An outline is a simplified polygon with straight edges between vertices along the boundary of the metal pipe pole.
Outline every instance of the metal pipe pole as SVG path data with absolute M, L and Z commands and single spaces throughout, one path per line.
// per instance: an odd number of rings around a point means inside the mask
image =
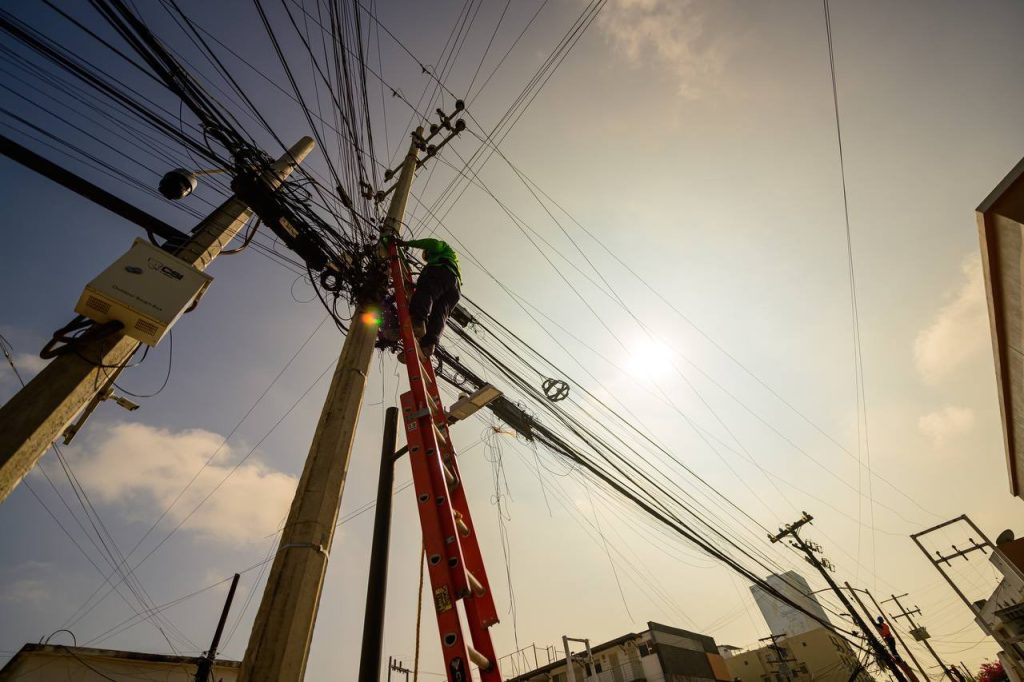
M 110 374 L 127 363 L 141 343 L 120 333 L 109 336 L 82 343 L 77 352 L 63 354 L 53 360 L 23 388 L 0 408 L 0 494 L 1 503 L 33 467 L 74 418 L 107 385 Z M 215 259 L 251 217 L 252 211 L 246 203 L 233 196 L 215 210 L 194 228 L 188 240 L 174 255 L 203 271 Z M 313 141 L 305 136 L 273 165 L 271 185 L 278 186 L 313 149 Z
M 212 671 L 220 641 L 240 577 L 240 574 L 235 573 L 233 577 L 231 585 L 217 625 L 210 647 L 205 656 L 200 659 L 195 677 L 195 682 L 208 682 L 210 674 Z
M 923 675 L 925 680 L 929 680 L 930 679 L 926 671 L 916 658 L 910 648 L 902 638 L 897 628 L 893 627 L 892 631 L 903 647 L 906 651 L 918 670 Z M 863 592 L 868 595 L 878 611 L 879 615 L 884 615 L 884 611 L 878 602 L 868 590 L 864 589 Z
M 386 410 L 373 534 L 371 550 L 360 663 L 358 682 L 379 682 L 386 598 L 392 501 L 397 430 L 399 411 L 397 407 L 390 407 Z
M 303 679 L 339 510 L 367 376 L 370 370 L 377 327 L 362 320 L 372 302 L 359 302 L 346 337 L 273 563 L 239 674 L 239 682 L 298 682 Z M 416 168 L 419 134 L 418 130 L 404 162 L 386 218 L 385 230 L 401 225 Z

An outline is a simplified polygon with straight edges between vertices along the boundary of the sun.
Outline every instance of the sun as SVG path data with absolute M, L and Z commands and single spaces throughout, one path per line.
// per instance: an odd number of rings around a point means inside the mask
M 649 379 L 661 377 L 671 369 L 673 353 L 666 344 L 656 339 L 647 338 L 636 343 L 629 356 L 626 366 L 627 371 L 635 377 Z

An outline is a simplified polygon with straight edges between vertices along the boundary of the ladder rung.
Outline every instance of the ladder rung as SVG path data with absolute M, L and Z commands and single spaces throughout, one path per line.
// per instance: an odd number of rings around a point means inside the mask
M 467 645 L 467 650 L 469 657 L 472 661 L 475 664 L 482 670 L 489 670 L 491 666 L 491 662 L 484 655 L 477 651 L 471 646 Z
M 468 526 L 465 522 L 461 513 L 457 510 L 453 510 L 454 514 L 456 528 L 463 537 L 468 537 L 470 534 L 470 530 Z
M 445 433 L 442 431 L 432 419 L 431 422 L 433 426 L 436 439 L 437 437 L 438 442 L 447 445 L 449 444 L 449 440 Z
M 466 573 L 468 582 L 474 596 L 478 597 L 482 597 L 486 592 L 485 588 L 473 574 L 467 570 Z
M 458 482 L 454 474 L 451 470 L 446 464 L 442 463 L 442 467 L 447 484 L 450 489 L 456 487 Z

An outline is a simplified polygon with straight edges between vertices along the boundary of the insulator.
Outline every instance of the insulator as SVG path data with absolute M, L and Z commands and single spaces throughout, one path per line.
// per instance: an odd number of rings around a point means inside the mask
M 464 131 L 466 127 L 465 120 L 460 119 L 455 122 L 455 131 L 458 132 Z
M 461 111 L 465 109 L 465 104 L 463 100 L 460 99 L 455 101 L 455 110 L 457 111 Z

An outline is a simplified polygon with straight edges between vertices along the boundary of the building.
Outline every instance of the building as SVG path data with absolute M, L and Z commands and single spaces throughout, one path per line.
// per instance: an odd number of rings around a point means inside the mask
M 576 682 L 728 682 L 732 679 L 715 642 L 711 637 L 664 625 L 648 622 L 648 630 L 640 633 L 630 633 L 590 648 L 590 656 L 573 654 L 573 668 Z M 567 661 L 562 659 L 507 680 L 509 682 L 568 682 Z
M 110 680 L 129 682 L 150 680 L 154 682 L 194 682 L 198 658 L 47 644 L 26 644 L 0 671 L 0 682 L 67 682 L 71 680 Z M 236 682 L 241 662 L 219 660 L 214 664 L 211 680 L 218 682 Z
M 990 556 L 990 561 L 1003 577 L 991 596 L 974 604 L 977 623 L 983 631 L 991 635 L 1001 647 L 999 658 L 1007 672 L 1019 680 L 1024 679 L 1024 539 L 1014 539 L 1011 531 L 1006 531 L 996 539 L 996 550 Z
M 751 592 L 773 636 L 780 637 L 796 635 L 822 627 L 822 623 L 815 620 L 807 614 L 781 601 L 758 585 L 752 585 Z M 801 575 L 792 570 L 781 574 L 773 574 L 765 580 L 770 586 L 809 612 L 826 622 L 830 622 L 823 608 L 813 595 L 810 586 Z
M 847 641 L 824 628 L 820 627 L 793 636 L 774 638 L 774 642 L 758 648 L 734 654 L 724 659 L 731 679 L 741 682 L 803 682 L 812 680 L 816 682 L 847 682 L 860 667 L 857 655 Z M 873 678 L 862 670 L 856 678 L 860 682 L 870 682 Z
M 1002 419 L 1004 440 L 1011 493 L 1024 499 L 1024 266 L 1024 158 L 1016 166 L 981 204 L 976 212 L 993 347 L 998 397 Z

